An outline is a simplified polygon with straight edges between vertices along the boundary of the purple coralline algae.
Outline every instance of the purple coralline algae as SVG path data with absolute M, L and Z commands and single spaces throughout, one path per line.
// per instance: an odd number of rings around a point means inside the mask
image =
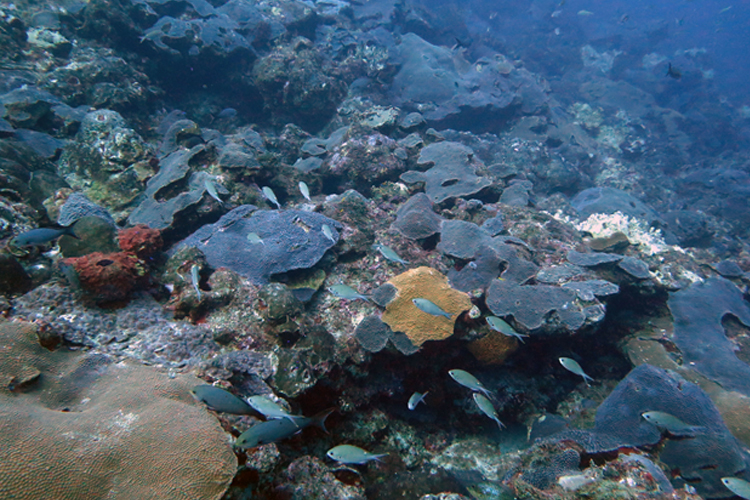
M 547 323 L 558 324 L 565 330 L 574 331 L 583 326 L 586 320 L 586 316 L 582 309 L 575 302 L 576 292 L 569 289 L 546 285 L 530 285 L 522 286 L 506 281 L 494 280 L 487 291 L 486 304 L 493 314 L 502 317 L 512 315 L 514 319 L 528 330 L 536 330 L 541 328 Z M 552 320 L 550 314 L 554 312 L 556 317 Z
M 674 342 L 680 350 L 685 364 L 689 364 L 695 370 L 729 390 L 738 391 L 750 397 L 750 366 L 736 357 L 734 344 L 726 335 L 721 320 L 727 315 L 732 315 L 746 326 L 750 326 L 750 309 L 741 292 L 732 282 L 720 277 L 713 277 L 702 283 L 695 283 L 686 289 L 670 294 L 668 305 L 674 320 Z
M 571 440 L 583 446 L 586 452 L 593 455 L 615 451 L 621 448 L 638 447 L 653 447 L 664 439 L 662 432 L 642 417 L 643 412 L 656 411 L 668 413 L 685 423 L 696 427 L 695 433 L 675 439 L 666 439 L 659 453 L 659 458 L 669 469 L 678 473 L 673 481 L 678 485 L 686 481 L 698 490 L 699 494 L 705 498 L 725 498 L 732 495 L 722 486 L 721 477 L 744 475 L 750 458 L 730 432 L 712 401 L 698 386 L 683 379 L 675 373 L 645 364 L 634 369 L 617 386 L 597 410 L 593 431 L 578 430 L 564 431 L 544 440 L 555 442 Z
M 396 214 L 396 221 L 392 224 L 392 228 L 395 229 L 404 236 L 411 239 L 422 239 L 427 238 L 441 231 L 440 223 L 443 219 L 435 213 L 432 208 L 432 203 L 429 198 L 425 193 L 417 193 L 400 206 Z
M 205 145 L 199 144 L 190 149 L 178 149 L 162 159 L 160 163 L 161 167 L 158 173 L 148 181 L 143 200 L 129 216 L 128 221 L 130 225 L 143 224 L 156 229 L 167 230 L 167 234 L 173 231 L 184 230 L 185 226 L 192 225 L 197 214 L 196 206 L 200 203 L 204 196 L 208 196 L 204 172 L 194 172 L 190 164 L 191 160 L 205 150 Z
M 447 141 L 433 144 L 425 147 L 421 150 L 418 162 L 421 166 L 432 165 L 429 169 L 423 172 L 411 170 L 403 173 L 400 177 L 402 181 L 411 184 L 419 182 L 425 183 L 425 192 L 432 202 L 441 203 L 448 199 L 473 195 L 493 184 L 491 179 L 477 175 L 477 170 L 484 167 L 483 163 L 477 158 L 472 149 L 460 143 Z
M 181 242 L 175 250 L 185 246 L 195 246 L 204 253 L 209 264 L 215 268 L 227 267 L 258 285 L 268 283 L 272 275 L 299 269 L 307 269 L 315 265 L 338 240 L 340 230 L 344 228 L 341 223 L 317 213 L 295 210 L 258 210 L 253 205 L 243 205 L 230 211 L 214 224 L 205 225 Z M 325 236 L 322 230 L 324 223 L 330 227 L 335 242 Z M 254 232 L 263 242 L 255 243 L 247 238 Z

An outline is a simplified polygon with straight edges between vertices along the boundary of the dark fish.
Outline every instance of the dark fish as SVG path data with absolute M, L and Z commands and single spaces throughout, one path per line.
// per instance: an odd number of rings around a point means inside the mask
M 205 384 L 194 387 L 191 392 L 197 400 L 202 402 L 207 405 L 210 409 L 220 412 L 242 415 L 256 414 L 249 405 L 233 394 L 219 387 Z
M 106 267 L 114 263 L 114 261 L 110 259 L 100 259 L 96 264 L 97 266 Z
M 65 235 L 70 236 L 76 239 L 79 239 L 77 235 L 73 232 L 73 227 L 71 226 L 57 229 L 53 228 L 43 228 L 35 229 L 22 233 L 11 240 L 12 245 L 20 248 L 38 246 L 42 246 L 55 240 L 61 236 Z
M 682 73 L 676 68 L 673 67 L 671 63 L 669 63 L 668 66 L 668 70 L 666 74 L 666 76 L 668 76 L 674 79 L 679 79 L 682 77 Z
M 302 429 L 311 425 L 315 425 L 327 432 L 324 424 L 326 419 L 335 409 L 329 409 L 319 413 L 312 417 L 296 417 L 293 421 L 287 418 L 266 421 L 253 426 L 241 434 L 237 439 L 236 446 L 247 449 L 281 440 L 291 436 L 301 431 Z

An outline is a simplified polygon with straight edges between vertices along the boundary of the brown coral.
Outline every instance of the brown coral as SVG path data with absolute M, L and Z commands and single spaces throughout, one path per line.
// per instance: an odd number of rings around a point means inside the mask
M 480 363 L 487 365 L 499 365 L 503 364 L 507 357 L 515 351 L 518 347 L 518 341 L 501 333 L 491 330 L 487 335 L 468 344 L 467 348 Z
M 39 345 L 33 327 L 27 323 L 0 322 L 0 494 L 1 498 L 70 499 L 110 499 L 114 500 L 190 498 L 220 499 L 236 472 L 236 459 L 217 420 L 191 398 L 189 389 L 201 381 L 192 376 L 180 375 L 173 378 L 141 365 L 118 363 L 103 355 L 48 351 Z M 21 379 L 27 382 L 22 387 L 12 383 Z
M 428 340 L 442 340 L 453 335 L 455 321 L 458 315 L 472 307 L 469 296 L 450 287 L 447 277 L 431 267 L 419 267 L 408 271 L 391 279 L 388 283 L 397 289 L 396 297 L 388 304 L 382 316 L 382 320 L 393 330 L 405 333 L 414 345 L 418 346 Z M 424 312 L 416 308 L 412 301 L 413 298 L 425 298 L 436 304 L 444 311 L 451 315 L 450 319 L 443 316 L 435 316 Z

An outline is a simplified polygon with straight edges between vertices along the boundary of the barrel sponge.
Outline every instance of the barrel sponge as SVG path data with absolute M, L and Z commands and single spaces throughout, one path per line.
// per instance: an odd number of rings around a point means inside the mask
M 167 499 L 186 498 L 219 499 L 227 489 L 236 471 L 237 462 L 226 437 L 215 418 L 191 398 L 189 389 L 201 381 L 192 376 L 178 375 L 173 378 L 148 367 L 128 362 L 117 362 L 102 354 L 82 354 L 62 351 L 50 352 L 39 345 L 33 324 L 2 322 L 0 326 L 0 430 L 0 498 L 69 499 Z
M 467 310 L 471 309 L 472 304 L 468 294 L 456 290 L 450 287 L 447 277 L 435 269 L 428 267 L 420 267 L 406 271 L 388 281 L 398 291 L 392 301 L 388 303 L 382 316 L 382 320 L 395 332 L 403 332 L 416 347 L 429 340 L 442 340 L 452 335 L 457 316 Z M 443 316 L 434 316 L 418 310 L 411 300 L 415 298 L 424 298 L 430 300 L 451 315 L 450 319 Z

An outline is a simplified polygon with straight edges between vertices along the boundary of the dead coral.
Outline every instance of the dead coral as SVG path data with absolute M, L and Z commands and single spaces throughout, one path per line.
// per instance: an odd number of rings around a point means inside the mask
M 408 271 L 393 278 L 388 282 L 398 290 L 396 296 L 386 307 L 381 319 L 394 331 L 404 332 L 414 345 L 418 346 L 429 340 L 442 340 L 453 335 L 455 321 L 458 315 L 472 307 L 469 296 L 450 287 L 447 277 L 436 270 L 428 267 L 419 267 Z M 415 298 L 425 298 L 436 304 L 444 311 L 451 315 L 451 319 L 441 316 L 434 316 L 418 310 L 411 300 Z

